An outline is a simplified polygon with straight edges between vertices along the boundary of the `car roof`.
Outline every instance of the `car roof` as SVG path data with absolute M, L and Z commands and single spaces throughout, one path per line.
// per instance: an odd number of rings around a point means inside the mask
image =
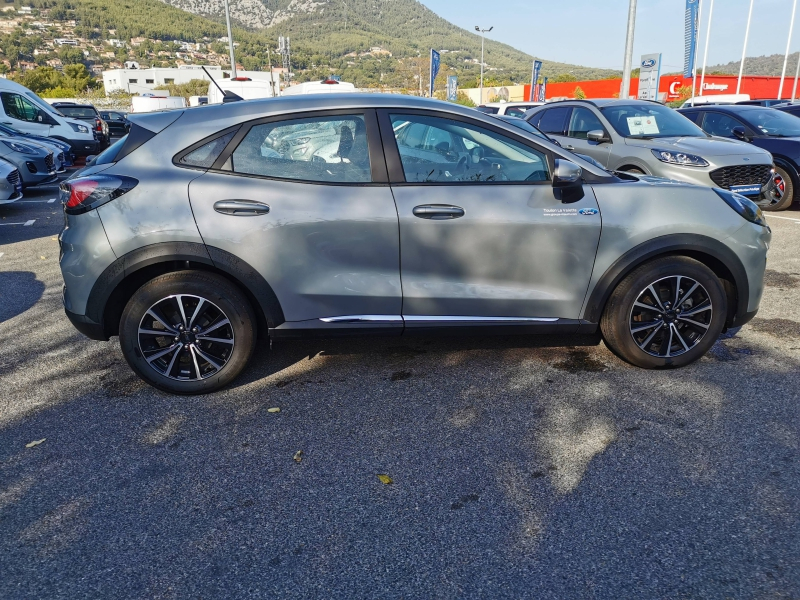
M 56 102 L 51 105 L 62 107 L 78 107 L 95 108 L 96 111 L 95 105 L 89 104 L 81 104 L 73 102 Z

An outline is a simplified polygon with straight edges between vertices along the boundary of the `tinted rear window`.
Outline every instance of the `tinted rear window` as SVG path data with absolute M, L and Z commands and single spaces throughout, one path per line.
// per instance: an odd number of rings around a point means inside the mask
M 180 164 L 194 167 L 207 168 L 211 167 L 233 137 L 236 131 L 231 131 L 226 134 L 218 137 L 197 148 L 184 156 L 179 161 Z
M 546 110 L 542 116 L 538 126 L 541 131 L 550 134 L 562 135 L 564 131 L 566 119 L 571 109 L 570 107 L 560 107 Z
M 97 114 L 94 108 L 88 107 L 58 107 L 59 111 L 63 114 L 68 117 L 77 118 L 95 118 Z

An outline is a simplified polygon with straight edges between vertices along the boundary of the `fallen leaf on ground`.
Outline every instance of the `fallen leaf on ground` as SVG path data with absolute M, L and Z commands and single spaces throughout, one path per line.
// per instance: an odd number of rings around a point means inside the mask
M 377 476 L 382 483 L 387 485 L 393 483 L 393 480 L 388 475 L 382 474 L 378 474 Z
M 40 259 L 44 259 L 43 260 L 47 258 L 44 256 L 40 256 Z
M 35 440 L 27 444 L 26 443 L 26 448 L 31 448 L 41 444 L 46 441 L 46 438 L 43 438 L 39 440 Z
M 271 413 L 277 413 L 281 412 L 281 409 L 278 407 L 271 407 L 273 408 L 268 408 L 268 412 Z
M 57 241 L 58 238 L 56 237 L 50 238 L 52 241 Z
M 299 464 L 302 460 L 302 456 L 303 452 L 302 450 L 298 450 L 294 455 L 293 460 Z

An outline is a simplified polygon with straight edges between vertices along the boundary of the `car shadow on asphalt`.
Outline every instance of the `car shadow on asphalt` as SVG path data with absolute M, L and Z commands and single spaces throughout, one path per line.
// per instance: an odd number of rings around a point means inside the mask
M 38 280 L 34 273 L 26 271 L 0 271 L 0 323 L 19 315 L 33 307 L 41 298 L 45 289 L 45 283 Z

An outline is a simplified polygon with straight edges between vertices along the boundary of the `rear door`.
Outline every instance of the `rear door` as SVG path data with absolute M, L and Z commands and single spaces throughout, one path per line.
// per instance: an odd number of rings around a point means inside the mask
M 407 327 L 470 322 L 556 322 L 560 319 L 577 319 L 588 286 L 600 232 L 601 218 L 591 186 L 584 186 L 584 198 L 569 205 L 556 199 L 551 183 L 552 155 L 531 140 L 465 117 L 427 111 L 395 110 L 381 111 L 380 121 L 390 178 L 400 220 L 401 272 L 403 288 L 403 314 Z M 423 155 L 420 148 L 406 145 L 411 140 L 439 140 L 448 138 L 450 146 Z M 420 136 L 403 136 L 402 132 L 418 128 Z
M 374 111 L 329 111 L 290 118 L 273 118 L 250 123 L 196 147 L 177 159 L 178 164 L 204 167 L 213 162 L 212 168 L 190 183 L 189 196 L 199 230 L 208 246 L 229 252 L 258 271 L 275 292 L 287 322 L 316 328 L 352 316 L 372 316 L 402 330 L 397 210 L 387 180 Z M 218 146 L 226 148 L 220 155 Z

